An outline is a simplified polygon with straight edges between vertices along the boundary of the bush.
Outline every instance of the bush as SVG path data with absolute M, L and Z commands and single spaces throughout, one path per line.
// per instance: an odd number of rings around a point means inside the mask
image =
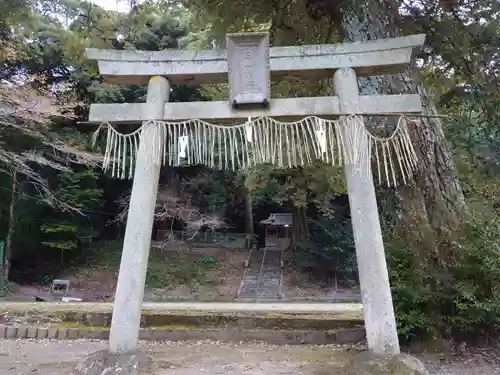
M 421 338 L 426 335 L 439 336 L 451 339 L 469 340 L 479 338 L 486 338 L 498 330 L 500 321 L 500 221 L 472 215 L 471 221 L 463 224 L 452 240 L 442 241 L 440 246 L 449 246 L 455 256 L 453 260 L 448 260 L 446 269 L 439 269 L 431 264 L 416 270 L 415 263 L 415 255 L 412 251 L 412 246 L 399 240 L 392 241 L 387 249 L 391 283 L 399 331 L 402 339 L 406 341 L 416 338 Z M 449 248 L 443 249 L 450 253 Z
M 315 278 L 321 278 L 328 279 L 332 270 L 335 270 L 340 280 L 347 284 L 356 283 L 357 277 L 357 269 L 356 258 L 353 235 L 350 222 L 342 222 L 335 218 L 320 217 L 316 220 L 309 219 L 309 226 L 310 234 L 309 238 L 298 243 L 293 255 L 294 261 L 301 266 L 307 266 L 314 271 Z
M 425 335 L 433 333 L 436 329 L 432 320 L 428 313 L 428 306 L 433 304 L 432 300 L 434 296 L 430 286 L 432 279 L 431 275 L 417 274 L 414 265 L 414 256 L 409 245 L 398 241 L 390 244 L 386 249 L 388 261 L 389 271 L 394 307 L 397 319 L 398 329 L 400 337 L 404 341 L 409 341 L 417 336 L 419 338 Z
M 434 235 L 430 229 L 416 232 L 414 237 L 411 233 L 401 233 L 401 237 L 386 238 L 386 251 L 394 304 L 401 342 L 431 338 L 441 338 L 461 340 L 473 340 L 479 338 L 486 338 L 500 330 L 500 218 L 483 203 L 469 199 L 470 209 L 468 220 L 460 225 L 455 233 L 441 232 L 441 238 L 428 239 Z M 343 282 L 357 279 L 356 260 L 351 226 L 349 221 L 325 217 L 321 217 L 316 220 L 310 220 L 310 234 L 309 239 L 299 242 L 292 256 L 296 265 L 309 267 L 316 278 L 328 278 L 331 268 L 336 266 Z M 387 225 L 385 232 L 391 231 Z

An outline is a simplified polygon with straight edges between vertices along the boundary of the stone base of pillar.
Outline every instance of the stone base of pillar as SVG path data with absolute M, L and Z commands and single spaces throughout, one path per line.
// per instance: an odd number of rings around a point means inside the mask
M 422 362 L 416 358 L 406 354 L 399 354 L 390 356 L 386 356 L 369 352 L 362 352 L 353 357 L 345 367 L 345 375 L 428 375 L 428 372 Z
M 154 362 L 153 358 L 141 352 L 122 354 L 118 354 L 112 353 L 107 350 L 103 350 L 86 356 L 80 363 L 78 363 L 73 373 L 75 375 L 100 375 L 104 374 L 109 375 L 157 375 L 157 368 Z

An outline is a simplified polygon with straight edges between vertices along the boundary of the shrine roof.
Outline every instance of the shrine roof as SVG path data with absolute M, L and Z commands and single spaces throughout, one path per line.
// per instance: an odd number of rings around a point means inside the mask
M 271 213 L 268 219 L 262 220 L 260 223 L 267 225 L 276 226 L 291 226 L 293 223 L 293 217 L 292 213 Z

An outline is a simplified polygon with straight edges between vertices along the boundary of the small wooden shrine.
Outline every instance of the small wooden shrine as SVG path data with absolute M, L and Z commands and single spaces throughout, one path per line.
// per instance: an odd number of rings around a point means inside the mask
M 269 217 L 259 223 L 265 227 L 265 245 L 267 249 L 271 249 L 282 250 L 286 249 L 290 244 L 291 233 L 293 222 L 293 217 L 292 213 L 271 213 Z

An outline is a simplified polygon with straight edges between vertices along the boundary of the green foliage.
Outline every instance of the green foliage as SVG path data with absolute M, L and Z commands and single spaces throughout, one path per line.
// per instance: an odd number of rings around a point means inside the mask
M 329 274 L 335 271 L 338 278 L 346 284 L 355 284 L 357 277 L 357 268 L 354 241 L 350 221 L 345 221 L 338 218 L 321 216 L 317 220 L 309 219 L 310 236 L 306 239 L 299 242 L 296 249 L 293 254 L 293 258 L 299 266 L 303 266 L 307 265 L 314 269 L 314 273 L 317 278 L 327 278 Z
M 97 172 L 89 169 L 80 172 L 64 173 L 59 177 L 59 188 L 56 194 L 57 198 L 81 210 L 85 216 L 65 213 L 60 213 L 53 215 L 40 227 L 41 231 L 44 235 L 41 243 L 46 246 L 57 248 L 61 250 L 69 250 L 78 248 L 83 245 L 87 245 L 99 234 L 94 229 L 94 224 L 89 220 L 88 213 L 97 210 L 102 206 L 103 191 L 99 188 L 97 184 L 99 176 Z
M 202 264 L 206 266 L 212 267 L 216 266 L 217 262 L 217 258 L 214 256 L 203 253 L 202 253 L 197 261 L 198 264 Z
M 446 325 L 450 327 L 452 332 L 486 335 L 498 330 L 500 321 L 500 297 L 499 293 L 500 287 L 500 222 L 497 218 L 493 220 L 480 220 L 465 225 L 462 233 L 456 244 L 461 251 L 461 259 L 452 271 L 454 281 L 450 288 L 450 298 L 453 302 L 453 310 L 451 314 L 444 317 Z
M 500 290 L 500 222 L 498 218 L 486 218 L 482 212 L 471 212 L 470 220 L 462 224 L 457 232 L 453 234 L 453 245 L 454 261 L 450 261 L 447 269 L 438 270 L 421 262 L 423 268 L 415 269 L 415 251 L 418 246 L 409 244 L 407 239 L 395 239 L 389 243 L 387 250 L 394 301 L 397 314 L 399 333 L 406 340 L 425 335 L 440 335 L 448 338 L 463 339 L 478 337 L 486 337 L 500 329 L 500 299 L 498 291 Z
M 61 188 L 57 193 L 58 197 L 62 200 L 71 204 L 75 207 L 88 210 L 97 209 L 102 206 L 102 190 L 97 186 L 99 175 L 95 170 L 87 169 L 79 172 L 67 173 L 63 173 L 60 178 L 60 184 Z
M 175 251 L 161 252 L 153 248 L 150 253 L 146 278 L 146 283 L 148 288 L 167 288 L 171 286 L 182 284 L 190 286 L 209 284 L 213 284 L 215 281 L 207 275 L 208 271 L 216 267 L 218 263 L 217 257 L 203 253 L 193 253 L 186 249 Z M 114 273 L 118 273 L 121 255 L 122 243 L 118 241 L 100 243 L 91 249 L 86 257 L 87 265 L 90 266 L 102 267 Z M 82 267 L 82 263 L 74 266 Z
M 282 204 L 286 202 L 290 202 L 296 207 L 305 207 L 309 203 L 321 203 L 335 195 L 340 193 L 345 192 L 344 179 L 340 169 L 330 166 L 318 163 L 310 166 L 288 169 L 276 169 L 269 165 L 264 165 L 256 167 L 249 172 L 246 184 L 252 193 L 255 193 L 257 198 L 261 198 L 272 196 L 274 200 Z
M 120 265 L 122 246 L 122 241 L 100 241 L 90 248 L 85 256 L 89 266 L 92 265 L 96 265 L 117 273 Z M 80 264 L 75 264 L 76 267 L 80 266 Z
M 78 103 L 75 114 L 78 118 L 48 118 L 42 132 L 52 142 L 65 150 L 73 148 L 89 151 L 89 132 L 96 128 L 78 124 L 75 120 L 86 120 L 87 112 L 86 104 L 90 102 L 144 102 L 146 95 L 146 86 L 120 86 L 103 84 L 98 74 L 97 64 L 84 58 L 84 50 L 88 47 L 103 48 L 160 50 L 179 47 L 179 41 L 189 33 L 189 15 L 178 6 L 165 6 L 163 2 L 138 5 L 129 13 L 110 12 L 90 3 L 77 0 L 41 1 L 32 2 L 10 1 L 4 5 L 11 8 L 0 15 L 0 32 L 4 34 L 0 43 L 0 78 L 12 81 L 21 79 L 29 82 L 58 100 L 70 98 Z M 7 232 L 9 221 L 14 224 L 13 267 L 27 264 L 31 267 L 39 268 L 35 261 L 58 264 L 57 272 L 61 272 L 59 254 L 66 253 L 65 259 L 70 261 L 72 256 L 77 256 L 98 237 L 121 234 L 121 229 L 111 225 L 106 232 L 103 225 L 116 213 L 115 201 L 122 191 L 130 187 L 128 181 L 105 181 L 102 171 L 74 161 L 79 157 L 44 144 L 35 136 L 27 132 L 5 128 L 1 135 L 0 144 L 18 154 L 26 151 L 42 155 L 51 161 L 56 160 L 66 172 L 45 166 L 33 165 L 34 170 L 47 178 L 54 198 L 80 211 L 80 215 L 73 211 L 57 212 L 40 201 L 36 188 L 19 189 L 20 195 L 16 202 L 13 218 L 7 216 L 11 195 L 9 190 L 1 191 L 2 211 L 2 232 Z M 171 101 L 206 100 L 196 87 L 174 86 L 170 95 Z M 0 187 L 10 190 L 11 182 L 1 175 Z M 123 131 L 135 130 L 130 126 L 124 126 Z M 6 120 L 3 115 L 0 121 Z
M 455 164 L 459 173 L 464 195 L 467 201 L 467 212 L 457 230 L 452 233 L 443 230 L 437 238 L 431 240 L 438 253 L 446 256 L 433 255 L 439 259 L 421 258 L 427 244 L 410 234 L 389 238 L 387 249 L 395 307 L 397 313 L 399 333 L 404 340 L 441 336 L 458 339 L 472 339 L 480 337 L 486 339 L 499 330 L 500 300 L 498 292 L 500 288 L 500 188 L 498 147 L 500 140 L 498 133 L 491 130 L 491 123 L 496 119 L 486 116 L 472 93 L 466 93 L 454 99 L 447 109 L 451 117 L 444 122 L 455 154 Z
M 77 226 L 73 224 L 61 222 L 57 223 L 52 224 L 46 224 L 41 226 L 41 231 L 51 237 L 57 235 L 60 237 L 74 237 L 76 238 L 78 230 Z M 74 240 L 43 241 L 41 242 L 43 245 L 51 247 L 58 248 L 62 250 L 68 250 L 76 248 L 78 245 L 76 239 Z
M 406 341 L 408 341 L 416 337 L 420 338 L 428 334 L 432 334 L 439 329 L 429 312 L 426 306 L 434 304 L 433 298 L 434 296 L 430 287 L 432 279 L 432 276 L 421 269 L 415 269 L 413 265 L 415 256 L 410 245 L 404 240 L 399 239 L 391 241 L 386 248 L 393 299 L 394 306 L 396 313 L 399 336 Z
M 222 171 L 213 171 L 202 167 L 200 168 L 196 167 L 194 168 L 187 168 L 181 172 L 183 177 L 180 183 L 183 193 L 190 197 L 192 203 L 196 205 L 202 212 L 211 213 L 219 213 L 224 214 L 231 204 L 232 198 L 235 194 L 235 190 L 238 189 L 233 173 Z
M 153 255 L 150 260 L 146 277 L 146 285 L 150 288 L 165 288 L 174 285 L 182 284 L 192 286 L 199 284 L 211 284 L 215 281 L 207 276 L 206 272 L 217 265 L 217 258 L 204 254 L 188 255 L 180 253 L 173 253 L 166 256 L 162 255 Z

